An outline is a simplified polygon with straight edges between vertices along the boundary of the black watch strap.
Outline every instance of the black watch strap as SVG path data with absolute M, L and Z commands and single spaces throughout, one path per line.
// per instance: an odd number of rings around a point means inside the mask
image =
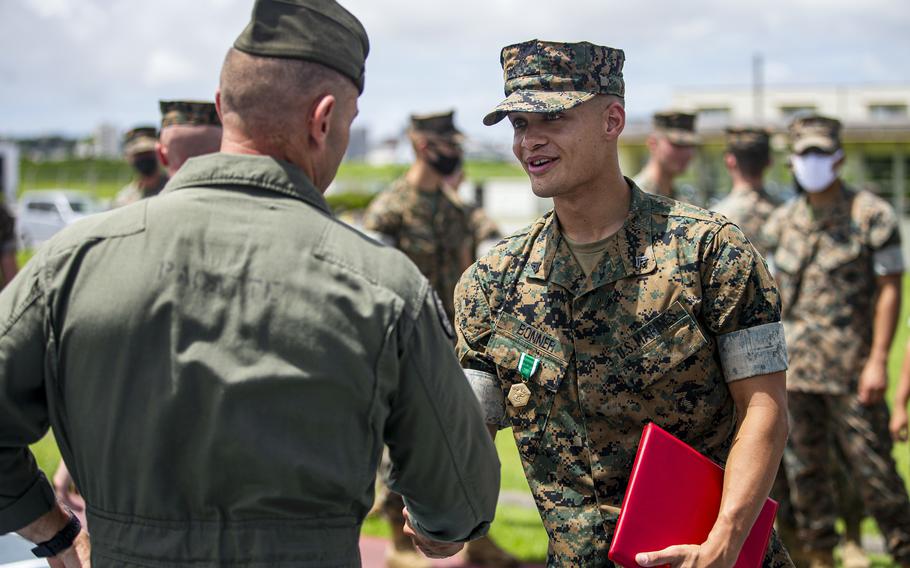
M 38 544 L 30 550 L 37 558 L 46 558 L 55 556 L 71 546 L 81 530 L 81 523 L 77 517 L 70 511 L 70 518 L 66 525 L 53 537 L 49 540 Z

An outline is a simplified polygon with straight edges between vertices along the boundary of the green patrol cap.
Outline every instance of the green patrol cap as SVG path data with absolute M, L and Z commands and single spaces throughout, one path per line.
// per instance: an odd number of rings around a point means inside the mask
M 835 119 L 816 114 L 812 114 L 796 118 L 789 126 L 789 135 L 793 151 L 797 154 L 801 154 L 811 148 L 817 148 L 827 153 L 835 153 L 841 146 L 840 136 L 841 122 Z
M 252 19 L 234 43 L 234 49 L 256 56 L 296 59 L 314 62 L 329 67 L 351 79 L 362 94 L 364 86 L 365 60 L 369 51 L 368 35 L 359 20 L 334 0 L 257 0 L 253 8 Z
M 588 42 L 572 43 L 540 41 L 536 39 L 504 47 L 500 55 L 504 75 L 506 99 L 482 119 L 485 125 L 494 125 L 511 112 L 555 113 L 572 108 L 600 94 L 624 96 L 624 82 L 622 72 L 625 56 L 622 50 L 593 44 Z
M 162 117 L 161 128 L 174 125 L 221 126 L 221 122 L 218 116 L 214 102 L 198 101 L 185 101 L 173 100 L 171 101 L 158 101 Z
M 124 151 L 127 156 L 132 156 L 141 153 L 155 150 L 157 139 L 157 132 L 155 126 L 138 126 L 128 131 L 124 136 Z
M 727 127 L 725 133 L 727 151 L 733 152 L 738 151 L 760 151 L 767 152 L 770 147 L 770 134 L 767 129 L 752 127 Z
M 655 131 L 667 137 L 671 143 L 682 146 L 693 146 L 699 143 L 699 139 L 695 131 L 696 114 L 680 111 L 671 110 L 667 111 L 658 112 L 653 115 L 653 125 Z
M 454 120 L 454 110 L 451 111 L 421 115 L 414 114 L 410 116 L 410 130 L 414 132 L 421 133 L 444 138 L 460 138 L 463 134 L 455 127 Z

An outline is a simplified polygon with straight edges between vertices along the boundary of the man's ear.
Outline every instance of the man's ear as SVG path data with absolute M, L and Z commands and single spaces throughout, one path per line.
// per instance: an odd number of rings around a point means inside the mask
M 626 116 L 624 106 L 618 102 L 614 101 L 605 108 L 603 114 L 604 132 L 610 140 L 617 139 L 624 129 L 626 121 Z
M 159 162 L 163 167 L 167 168 L 168 164 L 168 153 L 167 149 L 160 141 L 156 141 L 155 150 Z
M 222 124 L 224 123 L 221 104 L 221 92 L 219 87 L 215 93 L 215 104 L 216 112 Z
M 321 149 L 325 147 L 331 128 L 333 114 L 336 108 L 336 99 L 334 95 L 330 94 L 326 94 L 316 99 L 313 104 L 308 119 L 308 136 L 312 144 Z
M 729 152 L 724 153 L 724 161 L 725 165 L 728 170 L 734 170 L 737 166 L 737 162 L 735 156 Z

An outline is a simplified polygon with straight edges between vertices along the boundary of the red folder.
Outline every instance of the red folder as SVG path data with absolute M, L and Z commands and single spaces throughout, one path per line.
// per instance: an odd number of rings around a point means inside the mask
M 634 560 L 636 553 L 658 551 L 673 545 L 688 544 L 700 544 L 705 541 L 716 520 L 719 511 L 723 485 L 723 469 L 691 447 L 654 424 L 650 422 L 644 430 L 623 502 L 609 554 L 610 560 L 627 568 L 639 567 Z M 739 555 L 735 568 L 760 568 L 766 552 L 778 505 L 776 501 L 769 498 L 765 503 Z

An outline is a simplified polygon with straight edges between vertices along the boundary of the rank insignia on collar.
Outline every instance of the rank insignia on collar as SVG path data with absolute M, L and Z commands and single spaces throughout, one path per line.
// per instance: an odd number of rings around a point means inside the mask
M 529 379 L 538 370 L 540 359 L 532 356 L 526 353 L 522 353 L 519 359 L 518 366 L 518 371 L 525 379 Z

